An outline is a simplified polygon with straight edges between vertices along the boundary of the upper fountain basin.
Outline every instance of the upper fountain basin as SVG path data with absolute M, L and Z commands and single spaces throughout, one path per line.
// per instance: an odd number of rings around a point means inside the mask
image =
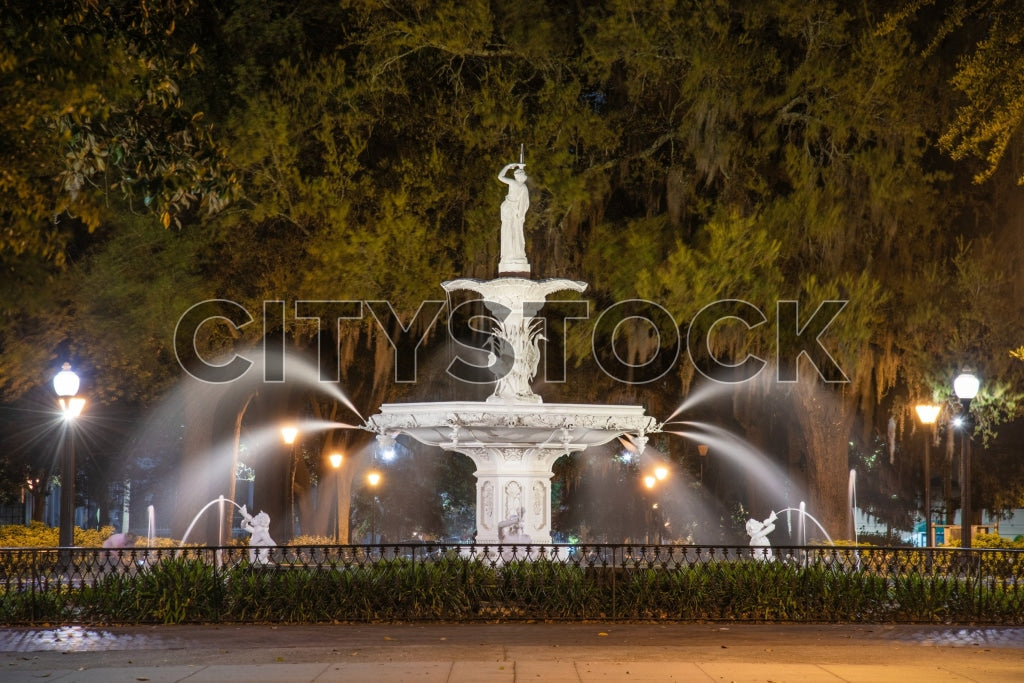
M 623 434 L 646 434 L 659 430 L 654 418 L 646 415 L 642 406 L 622 405 L 510 403 L 470 401 L 383 404 L 379 413 L 371 417 L 364 426 L 367 430 L 386 435 L 406 434 L 426 445 L 449 447 L 456 445 L 468 447 L 548 447 L 565 446 L 571 451 L 605 443 Z

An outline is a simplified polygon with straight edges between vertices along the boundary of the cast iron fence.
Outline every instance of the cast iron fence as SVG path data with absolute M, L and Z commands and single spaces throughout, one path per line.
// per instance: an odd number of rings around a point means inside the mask
M 0 548 L 0 623 L 83 622 L 115 623 L 393 621 L 438 620 L 706 620 L 1024 624 L 1024 550 L 822 546 L 775 547 L 672 545 L 453 545 L 424 543 L 418 544 L 97 549 L 93 548 Z

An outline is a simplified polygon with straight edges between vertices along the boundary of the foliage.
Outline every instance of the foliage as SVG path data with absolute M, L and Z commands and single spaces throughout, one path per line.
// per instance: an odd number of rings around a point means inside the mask
M 925 8 L 938 7 L 943 17 L 926 44 L 929 51 L 956 50 L 956 68 L 949 80 L 960 94 L 962 101 L 957 110 L 957 115 L 940 139 L 940 143 L 956 159 L 974 158 L 982 163 L 982 169 L 975 174 L 975 183 L 990 179 L 1005 156 L 1015 154 L 1011 146 L 1024 121 L 1024 85 L 1019 76 L 1024 64 L 1024 47 L 1021 43 L 1021 32 L 1024 28 L 1018 6 L 1011 0 L 985 0 L 968 3 L 942 3 L 935 0 L 913 0 L 891 15 L 882 27 L 885 31 L 900 22 L 909 22 L 925 14 Z M 1017 181 L 1024 184 L 1024 175 Z
M 960 551 L 914 551 L 893 548 L 791 549 L 784 559 L 767 562 L 742 557 L 747 548 L 715 548 L 717 559 L 701 556 L 702 549 L 683 562 L 673 553 L 639 555 L 627 548 L 589 546 L 599 556 L 617 555 L 616 563 L 558 559 L 473 558 L 452 550 L 416 560 L 400 557 L 371 557 L 369 548 L 306 548 L 306 560 L 271 565 L 249 564 L 243 552 L 225 555 L 225 566 L 186 553 L 163 555 L 150 563 L 103 564 L 98 577 L 89 572 L 79 589 L 58 578 L 43 585 L 21 584 L 16 570 L 0 598 L 0 621 L 7 624 L 47 621 L 88 621 L 110 623 L 294 623 L 447 620 L 605 620 L 902 623 L 1020 623 L 1022 594 L 1014 578 L 1024 560 L 1020 551 L 977 551 L 980 561 L 975 568 Z M 76 565 L 83 570 L 91 563 L 82 555 Z
M 992 534 L 980 533 L 971 536 L 971 548 L 1013 549 L 1024 549 L 1024 537 L 1019 536 L 1013 539 L 1008 539 L 998 534 Z
M 0 547 L 45 548 L 59 547 L 59 528 L 49 526 L 37 521 L 33 521 L 28 525 L 0 525 Z M 83 529 L 76 526 L 73 531 L 73 544 L 78 547 L 95 548 L 101 547 L 104 540 L 115 532 L 114 527 L 106 526 L 99 529 Z
M 889 406 L 909 406 L 920 397 L 947 401 L 952 368 L 985 359 L 987 380 L 975 407 L 981 434 L 1020 414 L 1023 371 L 1009 367 L 1006 349 L 1018 345 L 1020 249 L 1014 247 L 1014 198 L 997 172 L 982 186 L 963 182 L 975 169 L 937 154 L 941 133 L 947 149 L 990 158 L 1018 119 L 1016 18 L 1005 0 L 987 0 L 942 20 L 894 21 L 877 30 L 892 7 L 886 0 L 733 3 L 720 0 L 675 4 L 458 1 L 201 3 L 185 0 L 7 4 L 0 68 L 0 199 L 7 232 L 0 240 L 0 257 L 13 275 L 0 286 L 0 390 L 21 397 L 38 385 L 41 368 L 68 354 L 93 369 L 95 396 L 134 408 L 157 402 L 182 375 L 172 338 L 174 323 L 189 304 L 214 297 L 235 301 L 258 317 L 264 301 L 388 299 L 406 321 L 422 300 L 441 297 L 436 283 L 456 275 L 492 277 L 500 190 L 492 175 L 525 144 L 533 194 L 527 229 L 533 273 L 590 279 L 592 310 L 625 298 L 648 297 L 667 307 L 685 332 L 697 310 L 721 297 L 750 302 L 774 317 L 777 300 L 796 301 L 806 315 L 825 298 L 848 302 L 823 342 L 851 382 L 803 387 L 775 380 L 778 400 L 764 401 L 758 382 L 730 409 L 749 432 L 760 425 L 806 456 L 771 452 L 824 499 L 812 502 L 831 530 L 842 529 L 848 444 L 858 423 L 868 437 Z M 285 319 L 243 326 L 205 325 L 192 352 L 208 358 L 284 333 L 291 348 L 340 348 L 338 375 L 357 406 L 374 406 L 410 388 L 395 386 L 388 333 L 369 318 L 321 327 L 287 311 Z M 758 327 L 693 325 L 708 343 L 693 350 L 698 364 L 795 352 L 772 323 Z M 608 400 L 632 392 L 649 405 L 686 392 L 694 378 L 694 365 L 680 356 L 679 369 L 656 386 L 615 387 L 593 366 L 584 367 L 571 390 Z M 995 93 L 988 120 L 954 108 L 945 79 L 953 66 L 964 76 L 953 82 L 985 116 L 984 93 Z M 975 55 L 954 66 L 944 50 L 920 50 L 937 30 Z M 592 350 L 591 328 L 582 324 L 572 346 L 582 359 Z M 188 457 L 199 459 L 208 445 L 189 424 Z M 248 399 L 231 396 L 219 406 L 240 415 Z M 253 424 L 284 408 L 266 400 Z M 650 340 L 633 333 L 630 348 L 650 351 Z M 315 399 L 297 389 L 288 410 Z M 423 348 L 432 352 L 444 344 L 435 334 Z M 981 34 L 960 36 L 958 21 Z M 425 489 L 414 497 L 439 507 Z M 452 471 L 442 481 L 465 483 Z
M 232 180 L 217 161 L 221 153 L 202 121 L 203 112 L 188 107 L 185 84 L 201 67 L 193 31 L 200 21 L 193 0 L 97 3 L 79 1 L 30 5 L 4 1 L 5 41 L 0 56 L 0 88 L 7 103 L 0 112 L 0 127 L 9 143 L 0 149 L 7 173 L 0 177 L 5 223 L 13 227 L 0 244 L 0 254 L 37 253 L 61 264 L 71 227 L 97 228 L 108 214 L 109 193 L 125 198 L 138 209 L 154 212 L 164 227 L 181 224 L 180 214 L 196 208 L 220 209 L 232 192 Z

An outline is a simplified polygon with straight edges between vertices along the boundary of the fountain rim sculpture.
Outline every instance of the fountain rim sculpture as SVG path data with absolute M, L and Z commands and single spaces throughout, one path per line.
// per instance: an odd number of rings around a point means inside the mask
M 450 401 L 444 402 L 390 403 L 381 405 L 379 413 L 368 420 L 366 428 L 382 437 L 393 438 L 401 432 L 424 444 L 456 450 L 461 447 L 547 447 L 564 446 L 574 451 L 609 442 L 624 433 L 643 440 L 648 434 L 660 431 L 660 426 L 653 417 L 644 414 L 644 407 L 637 405 L 580 404 L 548 403 L 500 403 L 473 401 Z M 502 440 L 473 438 L 480 430 L 501 429 L 508 438 Z M 538 433 L 547 433 L 551 435 L 538 442 Z

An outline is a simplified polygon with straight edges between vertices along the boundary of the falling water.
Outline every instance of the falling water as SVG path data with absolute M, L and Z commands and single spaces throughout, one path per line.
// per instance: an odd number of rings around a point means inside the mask
M 664 430 L 665 433 L 677 435 L 697 443 L 709 444 L 714 452 L 729 459 L 754 475 L 764 488 L 778 500 L 785 500 L 788 478 L 765 454 L 737 435 L 719 426 L 700 421 L 681 421 L 677 423 L 686 427 L 684 431 Z
M 212 500 L 201 508 L 185 531 L 179 546 L 184 546 L 191 531 L 203 513 L 210 507 L 215 504 L 219 504 L 220 517 L 219 528 L 219 538 L 218 543 L 222 545 L 224 537 L 223 528 L 224 513 L 223 515 L 224 504 L 229 503 L 240 510 L 243 508 L 232 500 L 227 499 L 222 495 L 217 498 Z
M 806 505 L 804 501 L 801 501 L 798 508 L 789 507 L 779 511 L 779 513 L 794 511 L 799 514 L 797 525 L 797 540 L 799 545 L 807 545 L 806 520 L 808 519 L 813 522 L 825 537 L 830 545 L 834 545 L 834 541 L 818 520 L 812 515 L 806 511 Z
M 807 545 L 807 504 L 802 501 L 800 503 L 800 520 L 797 524 L 797 539 L 800 543 L 800 545 L 805 546 Z
M 852 468 L 849 475 L 848 494 L 848 501 L 851 517 L 852 534 L 855 544 L 857 541 L 856 518 L 856 509 L 857 505 L 856 498 L 856 471 Z

